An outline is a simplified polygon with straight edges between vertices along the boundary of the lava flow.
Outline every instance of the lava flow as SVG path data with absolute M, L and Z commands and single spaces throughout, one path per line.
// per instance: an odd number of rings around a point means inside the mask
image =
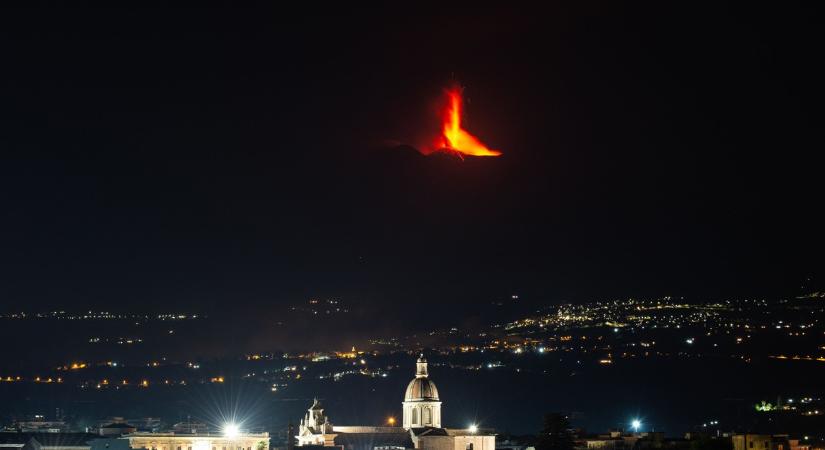
M 435 141 L 435 149 L 438 150 L 456 153 L 459 157 L 468 156 L 499 156 L 503 153 L 499 151 L 490 149 L 477 138 L 461 127 L 463 100 L 460 87 L 453 87 L 445 90 L 446 100 L 446 105 L 442 112 L 442 126 L 441 135 Z

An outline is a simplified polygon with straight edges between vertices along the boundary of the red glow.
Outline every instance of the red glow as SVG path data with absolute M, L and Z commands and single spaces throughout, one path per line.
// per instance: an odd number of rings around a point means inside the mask
M 435 149 L 445 151 L 454 152 L 460 156 L 499 156 L 503 153 L 499 151 L 490 149 L 477 138 L 461 127 L 461 123 L 463 114 L 463 101 L 461 88 L 457 87 L 453 87 L 445 91 L 446 105 L 441 113 L 442 125 L 441 135 L 435 141 Z

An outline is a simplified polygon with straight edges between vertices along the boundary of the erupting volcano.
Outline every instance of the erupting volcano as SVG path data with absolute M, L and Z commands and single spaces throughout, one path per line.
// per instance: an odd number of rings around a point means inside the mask
M 499 156 L 503 153 L 499 151 L 490 149 L 477 138 L 461 127 L 463 101 L 461 89 L 460 87 L 455 86 L 445 91 L 446 105 L 441 112 L 442 124 L 441 135 L 435 141 L 435 151 L 442 151 L 453 152 L 463 158 L 464 155 L 475 156 Z
M 453 154 L 464 160 L 464 156 L 501 156 L 501 151 L 491 149 L 485 145 L 477 138 L 461 127 L 464 100 L 461 95 L 461 87 L 455 86 L 444 90 L 444 105 L 438 113 L 441 120 L 441 127 L 440 134 L 428 145 L 424 149 L 421 153 L 428 154 L 439 151 Z

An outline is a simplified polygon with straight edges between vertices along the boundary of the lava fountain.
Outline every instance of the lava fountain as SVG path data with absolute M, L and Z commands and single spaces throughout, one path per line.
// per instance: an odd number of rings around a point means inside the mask
M 477 138 L 462 128 L 463 105 L 462 88 L 455 86 L 445 90 L 445 105 L 441 112 L 442 125 L 441 134 L 435 139 L 433 151 L 443 151 L 454 153 L 463 159 L 464 156 L 477 156 L 481 157 L 492 156 L 501 156 L 501 151 L 490 149 Z

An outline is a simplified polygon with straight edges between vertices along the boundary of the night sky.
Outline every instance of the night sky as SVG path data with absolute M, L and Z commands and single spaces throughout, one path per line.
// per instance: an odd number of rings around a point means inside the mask
M 701 299 L 794 296 L 807 276 L 823 276 L 822 185 L 823 14 L 805 7 L 705 6 L 620 5 L 609 3 L 535 10 L 450 7 L 355 10 L 195 9 L 4 10 L 0 16 L 0 303 L 2 309 L 95 308 L 127 311 L 182 310 L 263 315 L 311 297 L 339 298 L 375 314 L 419 320 L 419 327 L 456 319 L 479 305 L 516 294 L 533 305 L 644 296 L 685 295 Z M 465 87 L 467 128 L 504 155 L 497 158 L 428 157 L 388 142 L 411 142 L 432 127 L 431 106 L 454 81 Z

